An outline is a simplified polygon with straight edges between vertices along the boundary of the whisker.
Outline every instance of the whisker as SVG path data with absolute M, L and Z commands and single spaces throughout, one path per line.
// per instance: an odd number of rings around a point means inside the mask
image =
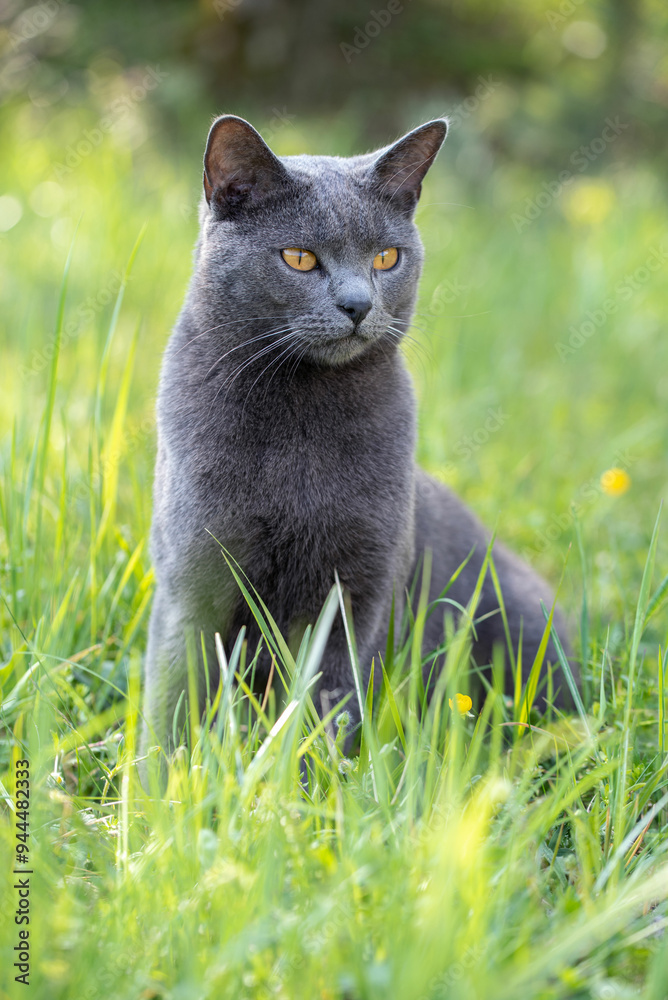
M 198 339 L 207 334 L 227 326 L 237 323 L 244 323 L 247 325 L 253 322 L 263 320 L 275 320 L 280 319 L 285 320 L 285 316 L 257 316 L 255 317 L 244 317 L 241 319 L 227 321 L 209 328 L 201 332 L 181 346 L 177 352 L 177 354 Z
M 404 344 L 413 348 L 416 350 L 426 352 L 426 346 L 416 339 L 405 334 L 401 335 L 395 331 L 387 329 L 389 330 L 387 331 L 394 340 L 399 344 Z
M 292 331 L 286 335 L 257 351 L 223 381 L 216 392 L 211 405 L 212 409 L 221 391 L 224 389 L 228 392 L 234 382 L 245 369 L 275 348 L 284 343 L 292 337 Z
M 246 396 L 242 409 L 242 414 L 255 386 L 256 386 L 258 382 L 269 370 L 274 364 L 281 359 L 286 360 L 296 348 L 295 343 L 290 343 L 287 348 L 280 353 L 277 357 L 272 359 L 263 369 L 253 382 Z M 275 375 L 278 368 L 272 373 Z M 268 387 L 265 387 L 265 396 Z M 282 364 L 281 360 L 278 367 Z
M 231 353 L 244 347 L 264 339 L 282 334 L 290 330 L 289 326 L 282 329 L 276 329 L 249 339 L 233 347 L 218 358 L 211 366 L 204 376 L 202 382 L 206 378 L 215 367 Z
M 299 350 L 300 342 L 298 341 L 293 345 L 291 345 L 287 352 L 284 352 L 284 356 L 272 374 L 265 388 L 265 397 L 271 383 L 281 366 L 292 358 L 297 352 Z
M 288 374 L 288 381 L 294 378 L 301 362 L 306 354 L 308 350 L 310 345 L 306 343 L 301 351 L 298 355 L 294 364 L 290 370 Z
M 229 372 L 223 384 L 235 378 L 237 374 L 245 369 L 250 364 L 267 353 L 289 336 L 290 330 L 284 329 L 273 334 L 277 339 L 273 340 L 268 344 L 264 345 L 257 350 L 249 357 L 241 361 L 240 364 Z
M 238 376 L 242 372 L 257 360 L 269 353 L 275 348 L 289 340 L 292 335 L 292 330 L 283 336 L 265 346 L 251 356 L 251 358 L 247 359 L 224 380 L 223 384 L 223 388 L 228 388 Z
M 426 372 L 426 362 L 434 360 L 433 352 L 422 342 L 413 337 L 409 334 L 398 331 L 390 325 L 387 328 L 387 332 L 396 340 L 397 344 L 401 343 L 406 345 L 406 350 L 411 349 L 418 358 L 422 367 Z
M 404 324 L 407 330 L 413 327 L 425 331 L 427 327 L 420 327 L 414 316 L 410 320 L 399 317 L 390 316 L 390 322 L 397 324 Z

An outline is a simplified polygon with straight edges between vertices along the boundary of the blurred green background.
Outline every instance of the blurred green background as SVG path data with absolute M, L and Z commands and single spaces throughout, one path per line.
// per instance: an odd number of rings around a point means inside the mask
M 433 115 L 450 115 L 450 136 L 426 182 L 417 217 L 428 255 L 408 358 L 420 397 L 420 461 L 463 494 L 483 518 L 555 581 L 573 537 L 573 502 L 582 523 L 595 613 L 622 633 L 660 499 L 666 492 L 668 373 L 665 165 L 668 93 L 668 7 L 659 0 L 394 1 L 376 4 L 252 0 L 79 4 L 50 0 L 32 7 L 6 0 L 1 3 L 0 307 L 2 455 L 5 469 L 2 582 L 16 622 L 30 634 L 58 608 L 79 568 L 83 579 L 73 629 L 56 644 L 62 656 L 97 640 L 108 609 L 90 609 L 96 581 L 147 537 L 154 441 L 153 406 L 161 355 L 188 281 L 201 183 L 201 156 L 208 126 L 216 113 L 233 112 L 250 118 L 278 153 L 355 153 L 379 146 Z M 74 238 L 61 345 L 39 523 L 48 554 L 29 586 L 21 578 L 36 550 L 34 485 L 63 269 Z M 134 375 L 110 446 L 107 437 L 135 335 Z M 570 561 L 563 599 L 576 610 L 581 592 L 579 556 Z M 146 228 L 117 317 L 114 304 L 132 247 Z M 631 477 L 617 493 L 601 486 L 601 474 L 618 466 Z M 128 626 L 143 590 L 113 605 Z M 96 518 L 108 534 L 95 550 L 104 567 L 89 569 Z M 4 657 L 23 640 L 8 619 Z M 57 580 L 44 572 L 54 554 L 60 561 Z M 118 489 L 118 503 L 104 521 L 104 506 Z

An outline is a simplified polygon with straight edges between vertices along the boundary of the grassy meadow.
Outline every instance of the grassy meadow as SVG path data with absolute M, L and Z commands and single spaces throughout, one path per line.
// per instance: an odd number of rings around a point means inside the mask
M 668 205 L 657 176 L 647 167 L 615 164 L 606 150 L 562 187 L 554 177 L 498 161 L 476 144 L 475 125 L 454 129 L 425 185 L 417 216 L 427 257 L 413 330 L 405 349 L 419 395 L 421 464 L 454 487 L 492 528 L 554 582 L 571 620 L 583 671 L 583 705 L 574 717 L 541 719 L 523 691 L 502 691 L 501 670 L 477 712 L 459 714 L 455 694 L 467 690 L 467 631 L 449 636 L 444 678 L 428 710 L 421 704 L 419 641 L 424 605 L 400 648 L 386 659 L 380 697 L 367 699 L 360 756 L 343 759 L 334 712 L 325 727 L 314 718 L 309 693 L 339 596 L 334 592 L 294 660 L 260 607 L 277 665 L 275 690 L 259 705 L 243 693 L 253 651 L 238 643 L 222 690 L 212 692 L 211 727 L 191 719 L 191 745 L 173 760 L 166 797 L 143 792 L 135 768 L 142 660 L 153 581 L 148 546 L 155 433 L 153 410 L 160 358 L 189 278 L 207 115 L 191 144 L 152 131 L 149 101 L 133 106 L 96 145 L 94 107 L 58 111 L 22 103 L 5 108 L 0 126 L 1 479 L 0 484 L 0 735 L 1 997 L 298 1000 L 577 998 L 668 998 L 668 787 L 665 677 L 668 624 L 668 547 L 659 509 L 668 484 L 668 336 Z M 15 777 L 17 759 L 30 761 L 30 986 L 14 982 L 17 926 Z M 264 130 L 277 152 L 359 152 L 366 143 L 347 122 L 270 120 Z M 311 762 L 308 791 L 299 784 L 301 757 Z M 88 131 L 89 154 L 67 158 Z

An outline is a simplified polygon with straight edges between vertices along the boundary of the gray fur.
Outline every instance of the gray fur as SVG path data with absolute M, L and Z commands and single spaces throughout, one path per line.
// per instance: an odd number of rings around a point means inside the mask
M 286 635 L 316 618 L 337 572 L 351 595 L 361 663 L 368 672 L 372 657 L 384 649 L 394 592 L 400 599 L 428 547 L 433 550 L 431 596 L 436 597 L 472 548 L 476 552 L 448 595 L 464 605 L 471 595 L 488 540 L 483 527 L 451 492 L 415 466 L 416 421 L 413 388 L 398 347 L 412 314 L 424 253 L 413 218 L 422 179 L 445 137 L 445 122 L 430 122 L 378 153 L 346 159 L 322 156 L 275 157 L 249 123 L 228 115 L 214 122 L 207 145 L 200 231 L 191 286 L 164 358 L 158 401 L 158 452 L 155 476 L 152 548 L 157 578 L 147 657 L 144 745 L 170 746 L 173 714 L 186 684 L 185 634 L 190 630 L 205 637 L 212 687 L 218 682 L 212 635 L 219 630 L 228 649 L 243 624 L 256 639 L 252 617 L 227 568 L 216 539 L 236 558 Z M 514 644 L 523 621 L 523 661 L 530 666 L 545 625 L 538 598 L 552 603 L 546 583 L 498 544 L 494 549 Z M 322 687 L 342 695 L 354 685 L 341 621 L 336 622 L 327 646 Z M 493 644 L 504 639 L 498 613 L 481 623 L 473 653 L 480 664 L 489 663 Z M 314 251 L 322 267 L 309 273 L 290 269 L 279 250 L 295 246 Z M 372 271 L 372 259 L 382 249 L 399 246 L 401 259 L 391 271 Z M 442 639 L 443 612 L 429 618 L 424 651 L 435 648 Z M 478 614 L 494 611 L 498 605 L 488 576 Z

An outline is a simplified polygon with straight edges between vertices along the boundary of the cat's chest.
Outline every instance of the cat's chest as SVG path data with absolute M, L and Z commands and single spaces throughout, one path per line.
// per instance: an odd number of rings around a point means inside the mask
M 375 423 L 362 415 L 355 417 L 343 414 L 304 412 L 278 409 L 266 412 L 252 422 L 229 427 L 218 457 L 218 468 L 224 480 L 224 499 L 230 510 L 239 508 L 265 518 L 299 520 L 336 517 L 344 505 L 354 508 L 361 502 L 366 507 L 372 484 L 397 473 L 400 462 L 395 441 L 381 433 Z
M 268 399 L 253 411 L 230 407 L 222 414 L 200 473 L 198 491 L 232 532 L 246 530 L 252 521 L 276 526 L 289 525 L 311 532 L 321 525 L 336 530 L 351 521 L 369 521 L 376 509 L 380 523 L 392 514 L 390 509 L 404 490 L 412 468 L 413 427 L 406 415 L 372 399 L 342 400 L 321 395 L 314 400 L 307 395 Z

